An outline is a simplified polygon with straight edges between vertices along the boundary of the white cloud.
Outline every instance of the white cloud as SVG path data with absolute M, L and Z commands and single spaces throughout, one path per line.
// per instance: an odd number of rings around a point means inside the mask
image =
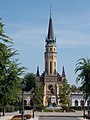
M 84 45 L 85 46 L 89 46 L 88 42 L 80 40 L 70 40 L 66 39 L 68 40 L 63 39 L 57 42 L 59 43 L 57 44 L 68 45 L 70 46 L 68 47 L 72 46 L 70 47 L 75 46 L 79 46 Z M 87 39 L 87 41 L 88 41 L 88 40 Z
M 84 46 L 90 46 L 90 37 L 89 33 L 84 33 L 82 30 L 82 32 L 75 30 L 61 30 L 63 31 L 58 30 L 56 31 L 57 35 L 56 33 L 57 39 L 57 44 L 60 45 L 61 45 L 61 44 L 66 46 L 68 47 L 72 47 L 81 46 L 79 47 Z
M 43 28 L 27 28 L 23 30 L 15 33 L 13 36 L 13 37 L 15 44 L 19 45 L 20 47 L 20 45 L 25 46 L 25 45 L 30 46 L 35 48 L 36 47 L 44 46 L 45 44 L 45 38 L 46 30 Z M 68 47 L 76 46 L 80 46 L 82 45 L 86 46 L 90 46 L 90 35 L 86 33 L 76 31 L 72 30 L 63 30 L 59 31 L 61 30 L 57 30 L 55 31 L 56 35 L 55 35 L 57 39 L 57 44 L 60 45 L 62 45 L 60 44 L 67 46 L 68 44 Z
M 14 41 L 15 43 L 20 45 L 20 44 L 25 45 L 29 46 L 28 45 L 32 47 L 39 47 L 44 43 L 45 39 L 45 33 L 44 35 L 45 31 L 43 28 L 31 28 L 33 27 L 29 28 L 28 27 L 25 29 L 15 33 L 13 36 Z

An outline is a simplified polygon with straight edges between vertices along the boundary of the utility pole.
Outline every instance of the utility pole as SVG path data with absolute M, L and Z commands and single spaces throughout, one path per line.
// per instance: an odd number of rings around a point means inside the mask
M 32 93 L 33 105 L 32 117 L 33 119 L 34 117 L 34 103 L 35 91 L 33 87 Z
M 25 86 L 26 85 L 22 84 L 22 120 L 24 120 L 24 90 Z

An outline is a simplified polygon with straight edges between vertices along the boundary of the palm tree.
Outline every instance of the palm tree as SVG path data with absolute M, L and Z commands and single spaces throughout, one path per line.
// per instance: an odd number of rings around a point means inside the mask
M 76 65 L 75 72 L 75 73 L 79 72 L 77 78 L 76 77 L 76 82 L 81 81 L 81 86 L 82 84 L 81 89 L 82 91 L 86 93 L 87 97 L 90 95 L 90 59 L 89 58 L 85 59 L 86 58 L 82 58 L 78 60 Z
M 81 86 L 82 84 L 81 89 L 86 95 L 86 99 L 85 97 L 86 101 L 88 97 L 90 101 L 90 60 L 88 57 L 87 59 L 83 58 L 81 60 L 80 58 L 77 62 L 79 63 L 76 64 L 75 73 L 79 72 L 79 73 L 76 79 L 77 82 L 81 80 Z M 88 115 L 90 115 L 89 104 L 88 106 Z M 85 109 L 83 106 L 84 116 L 85 114 Z
M 24 81 L 22 82 L 24 82 L 26 87 L 25 86 L 25 91 L 27 91 L 27 92 L 31 90 L 33 87 L 34 89 L 36 85 L 35 78 L 35 74 L 31 73 L 27 73 L 24 77 Z

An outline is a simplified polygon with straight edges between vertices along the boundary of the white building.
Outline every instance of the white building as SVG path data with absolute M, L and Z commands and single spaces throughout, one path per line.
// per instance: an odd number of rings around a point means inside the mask
M 86 102 L 85 100 L 82 92 L 72 92 L 70 95 L 69 100 L 70 98 L 70 106 L 82 106 L 83 103 L 85 103 L 85 106 L 88 106 L 89 100 L 88 98 Z
M 27 92 L 24 92 L 24 96 L 23 101 L 24 99 L 24 104 L 25 106 L 29 106 L 30 104 L 30 98 L 32 98 L 31 94 L 32 96 L 31 91 Z M 20 91 L 19 96 L 22 100 L 22 93 Z

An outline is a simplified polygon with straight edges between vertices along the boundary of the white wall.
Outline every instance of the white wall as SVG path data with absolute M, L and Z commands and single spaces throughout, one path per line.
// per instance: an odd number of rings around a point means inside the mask
M 75 106 L 75 100 L 79 101 L 78 102 L 78 106 L 81 106 L 81 100 L 83 100 L 83 93 L 81 92 L 82 93 L 75 92 L 73 93 L 71 93 L 70 96 L 70 106 Z M 87 106 L 87 103 L 88 99 L 85 103 L 85 106 Z

